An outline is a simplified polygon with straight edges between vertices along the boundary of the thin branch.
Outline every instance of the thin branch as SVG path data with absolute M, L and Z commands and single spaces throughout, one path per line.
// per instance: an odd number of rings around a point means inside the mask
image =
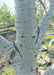
M 41 0 L 38 1 L 42 4 L 42 5 L 45 10 L 46 8 L 44 4 Z

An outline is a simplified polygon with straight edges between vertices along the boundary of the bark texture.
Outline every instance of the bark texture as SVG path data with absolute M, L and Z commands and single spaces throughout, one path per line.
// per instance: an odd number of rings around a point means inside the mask
M 15 0 L 15 6 L 16 16 L 15 20 L 16 32 L 16 39 L 15 43 L 20 52 L 21 56 L 21 61 L 16 61 L 18 62 L 14 64 L 14 66 L 16 74 L 16 75 L 20 74 L 18 75 L 36 75 L 37 63 L 36 64 L 37 60 L 36 62 L 37 58 L 36 60 L 36 54 L 34 50 L 35 50 L 34 46 L 36 34 L 35 29 L 36 31 L 35 20 L 35 0 L 30 1 L 32 0 Z M 16 66 L 20 65 L 19 66 L 19 67 Z
M 45 33 L 49 26 L 50 19 L 51 19 L 54 8 L 54 0 L 49 0 L 49 4 L 50 4 L 48 8 L 49 8 L 43 17 L 43 18 L 38 26 L 36 26 L 35 19 L 35 0 L 15 0 L 15 9 L 16 15 L 15 20 L 16 34 L 16 39 L 14 43 L 8 41 L 1 36 L 0 37 L 0 47 L 5 53 L 10 60 L 13 64 L 13 66 L 15 70 L 15 75 L 39 75 L 37 65 L 37 58 L 38 50 L 40 49 L 42 41 L 42 39 Z
M 51 19 L 54 9 L 54 0 L 49 0 L 49 5 L 47 5 L 48 7 L 47 11 L 43 16 L 42 21 L 41 19 L 39 26 L 38 24 L 39 30 L 39 34 L 37 44 L 37 46 L 41 47 L 40 46 L 42 42 L 43 36 L 44 38 L 45 33 L 47 30 L 49 26 L 49 23 Z
M 10 42 L 4 38 L 0 35 L 0 48 L 8 58 L 12 64 L 13 63 L 17 60 L 15 58 L 17 55 L 18 59 L 20 57 L 19 52 L 18 53 L 15 47 L 14 43 Z M 14 59 L 15 59 L 15 60 L 14 61 Z
M 37 75 L 35 74 L 39 75 L 37 73 L 37 58 L 38 50 L 40 49 L 42 41 L 42 39 L 45 33 L 49 26 L 50 19 L 51 19 L 54 7 L 53 4 L 53 0 L 50 0 L 49 4 L 50 3 L 50 5 L 48 7 L 47 11 L 43 17 L 43 18 L 38 26 L 37 25 L 35 30 L 35 0 L 30 1 L 32 0 L 16 0 L 15 3 L 16 7 L 15 5 L 16 17 L 15 21 L 16 31 L 16 39 L 15 43 L 20 52 L 22 57 L 20 58 L 22 58 L 21 61 L 17 61 L 20 63 L 20 66 L 18 68 L 17 65 L 15 64 L 19 64 L 18 63 L 14 64 L 15 66 L 14 66 L 16 74 L 17 75 L 19 73 L 19 75 Z M 18 72 L 17 68 L 19 69 L 19 72 Z

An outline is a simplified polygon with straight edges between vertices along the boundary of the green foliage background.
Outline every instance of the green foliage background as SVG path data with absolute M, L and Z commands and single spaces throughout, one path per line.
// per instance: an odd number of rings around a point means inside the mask
M 3 22 L 3 24 L 9 23 L 10 25 L 11 23 L 14 24 L 15 22 L 15 14 L 14 16 L 11 12 L 11 8 L 10 10 L 8 6 L 4 1 L 0 8 L 0 22 Z

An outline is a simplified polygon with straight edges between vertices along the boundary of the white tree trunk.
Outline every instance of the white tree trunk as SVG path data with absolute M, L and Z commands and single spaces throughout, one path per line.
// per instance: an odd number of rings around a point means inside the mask
M 35 0 L 30 1 L 32 0 L 15 0 L 15 7 L 16 15 L 15 20 L 16 34 L 16 39 L 14 43 L 10 42 L 6 40 L 2 37 L 0 35 L 0 47 L 5 53 L 13 64 L 13 66 L 15 70 L 15 75 L 39 75 L 37 65 L 37 58 L 38 50 L 40 49 L 42 41 L 42 39 L 49 25 L 50 20 L 52 16 L 52 13 L 54 9 L 54 0 L 50 0 L 50 4 L 51 3 L 49 8 L 45 15 L 44 16 L 42 20 L 38 26 L 34 26 L 36 25 L 35 20 Z
M 15 0 L 15 6 L 16 16 L 15 20 L 16 24 L 15 23 L 16 29 L 16 39 L 15 43 L 20 52 L 21 57 L 21 61 L 17 61 L 18 62 L 14 64 L 15 72 L 16 70 L 16 75 L 19 75 L 17 74 L 22 75 L 36 75 L 37 63 L 36 59 L 37 61 L 36 54 L 34 46 L 36 34 L 36 30 L 35 32 L 36 28 L 35 23 L 36 25 L 35 20 L 35 0 L 30 1 L 32 0 Z M 16 66 L 20 65 L 19 66 L 19 67 Z M 19 64 L 17 63 L 19 62 Z

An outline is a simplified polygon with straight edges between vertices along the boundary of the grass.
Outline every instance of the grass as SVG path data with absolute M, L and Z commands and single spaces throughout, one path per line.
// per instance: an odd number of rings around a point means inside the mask
M 54 26 L 54 21 L 52 22 L 49 23 Z
M 6 34 L 7 33 L 11 33 L 12 31 L 16 31 L 16 28 L 14 27 L 9 27 L 11 28 L 6 28 L 0 29 L 0 35 Z
M 53 30 L 48 30 L 45 34 L 45 35 L 49 35 L 50 33 L 50 35 L 53 34 Z
M 14 27 L 11 28 L 13 29 L 11 30 L 16 31 L 16 28 Z
M 53 26 L 51 22 L 51 26 L 52 25 L 50 28 L 52 29 L 48 29 L 47 32 L 46 32 L 42 42 L 42 47 L 46 46 L 47 48 L 49 44 L 52 39 L 54 39 L 54 34 L 53 36 L 54 32 L 54 26 L 53 28 L 54 23 Z
M 7 67 L 3 69 L 3 73 L 1 74 L 0 75 L 15 75 L 14 72 L 14 70 L 12 66 L 8 67 Z

